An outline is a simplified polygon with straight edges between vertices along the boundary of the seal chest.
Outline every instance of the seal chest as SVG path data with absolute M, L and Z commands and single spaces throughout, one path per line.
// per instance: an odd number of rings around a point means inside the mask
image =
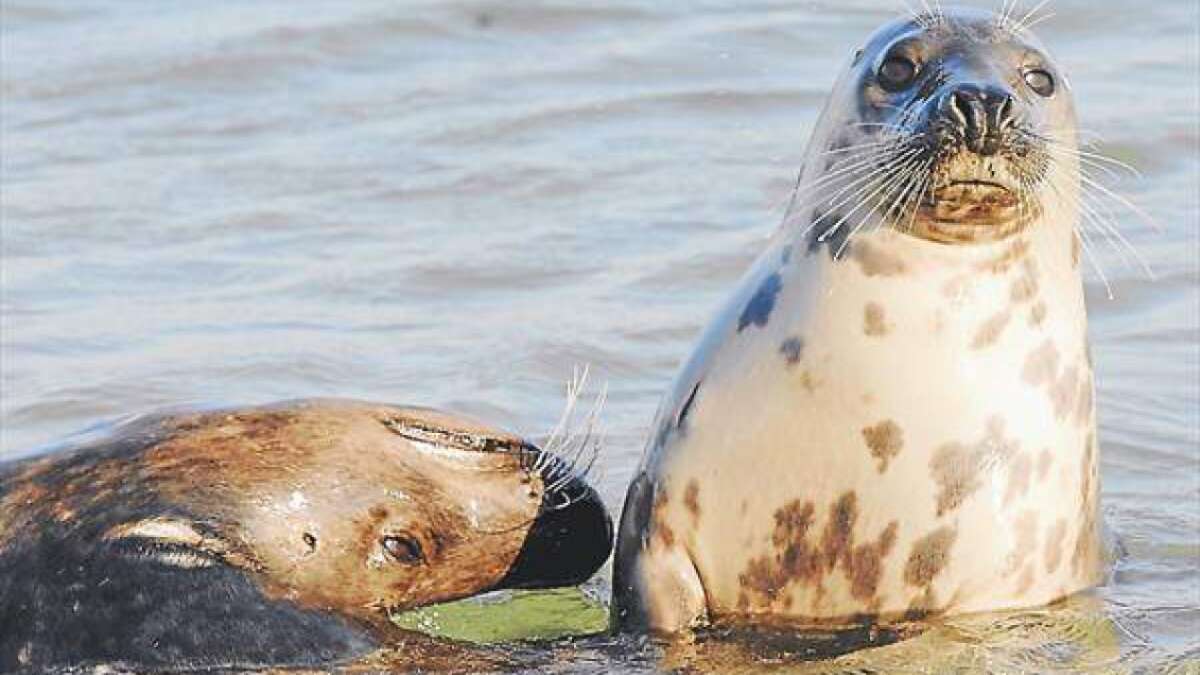
M 772 616 L 819 624 L 840 624 L 1043 604 L 1096 583 L 1099 576 L 1095 421 L 1075 225 L 1078 176 L 1072 155 L 1055 150 L 1074 143 L 1073 111 L 1064 87 L 1048 95 L 1041 77 L 1054 68 L 1030 35 L 1009 31 L 988 14 L 957 12 L 884 26 L 842 77 L 811 142 L 797 197 L 784 224 L 707 330 L 664 402 L 640 473 L 628 495 L 618 545 L 615 588 L 618 622 L 671 631 L 710 617 Z

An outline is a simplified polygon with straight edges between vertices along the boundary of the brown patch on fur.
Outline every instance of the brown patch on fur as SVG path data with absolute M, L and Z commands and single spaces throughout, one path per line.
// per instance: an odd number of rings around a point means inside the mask
M 1047 532 L 1044 548 L 1044 559 L 1046 574 L 1053 574 L 1058 568 L 1061 562 L 1066 535 L 1067 522 L 1065 518 L 1059 518 Z
M 1034 566 L 1031 562 L 1030 564 L 1025 565 L 1019 578 L 1017 584 L 1015 591 L 1015 595 L 1019 596 L 1023 595 L 1032 588 L 1034 581 Z
M 886 320 L 885 310 L 882 305 L 876 302 L 870 302 L 866 304 L 864 311 L 864 334 L 869 336 L 878 337 L 886 335 L 889 331 L 890 327 Z
M 865 240 L 856 240 L 854 245 L 851 249 L 851 257 L 858 262 L 863 273 L 868 277 L 881 276 L 889 277 L 902 275 L 908 270 L 903 260 L 884 249 Z
M 1010 295 L 1011 301 L 1015 304 L 1020 304 L 1030 301 L 1037 293 L 1039 289 L 1037 280 L 1030 275 L 1026 275 L 1015 280 L 1012 285 L 1010 291 Z
M 919 539 L 913 543 L 904 571 L 904 579 L 907 584 L 916 587 L 929 586 L 937 575 L 942 572 L 948 563 L 950 551 L 957 537 L 957 529 L 947 526 L 943 526 Z
M 931 585 L 926 585 L 923 593 L 912 600 L 902 616 L 903 621 L 913 621 L 911 622 L 923 621 L 939 613 L 938 604 L 937 600 Z
M 1007 484 L 1003 500 L 1005 506 L 1009 506 L 1016 497 L 1025 495 L 1028 491 L 1032 469 L 1032 460 L 1027 453 L 1020 453 L 1014 459 L 1009 467 Z
M 1022 372 L 1022 377 L 1024 381 L 1033 386 L 1039 386 L 1052 383 L 1056 377 L 1059 369 L 1059 353 L 1052 340 L 1047 339 L 1027 356 Z
M 978 350 L 985 348 L 994 344 L 999 338 L 1011 319 L 1011 312 L 1006 310 L 997 314 L 990 318 L 981 325 L 974 337 L 971 344 L 971 349 Z
M 1081 493 L 1079 521 L 1080 525 L 1072 558 L 1072 567 L 1076 574 L 1094 574 L 1100 567 L 1100 543 L 1099 522 L 1097 517 L 1098 507 L 1098 482 L 1097 443 L 1095 433 L 1089 433 L 1085 442 L 1085 449 L 1080 466 L 1080 486 Z
M 957 508 L 982 485 L 980 475 L 984 467 L 995 463 L 1008 461 L 1017 450 L 1016 442 L 1005 438 L 1003 421 L 995 416 L 989 421 L 987 430 L 981 440 L 971 445 L 955 442 L 945 444 L 936 450 L 929 463 L 930 473 L 940 489 L 937 497 L 936 508 L 938 517 Z
M 863 428 L 861 433 L 871 454 L 878 462 L 878 468 L 879 473 L 885 472 L 892 457 L 896 456 L 903 448 L 903 431 L 893 420 L 889 419 L 880 422 L 873 426 Z
M 1089 372 L 1081 378 L 1079 393 L 1074 414 L 1074 419 L 1077 425 L 1085 426 L 1090 424 L 1094 413 L 1094 386 Z
M 790 501 L 775 512 L 771 543 L 774 550 L 751 560 L 739 577 L 742 593 L 747 596 L 743 608 L 754 598 L 767 604 L 785 603 L 791 598 L 786 589 L 795 584 L 815 587 L 820 593 L 825 577 L 839 569 L 849 583 L 852 597 L 865 602 L 869 611 L 878 604 L 876 595 L 883 568 L 883 560 L 895 545 L 898 523 L 893 521 L 872 541 L 855 545 L 855 531 L 858 518 L 857 496 L 852 492 L 846 492 L 830 506 L 826 523 L 817 542 L 810 541 L 810 534 L 815 523 L 815 509 L 812 502 Z
M 1020 514 L 1013 525 L 1015 540 L 1012 551 L 1009 552 L 1008 560 L 1011 572 L 1014 572 L 1035 553 L 1037 546 L 1037 513 L 1032 510 L 1026 510 Z
M 1041 326 L 1044 322 L 1047 314 L 1047 307 L 1045 303 L 1041 301 L 1039 301 L 1031 308 L 1028 321 L 1030 326 L 1037 327 Z
M 698 501 L 699 487 L 696 480 L 692 479 L 686 486 L 683 497 L 683 504 L 693 519 L 693 521 L 698 521 L 701 513 Z
M 828 570 L 832 570 L 839 561 L 843 561 L 849 554 L 853 537 L 853 530 L 858 517 L 857 500 L 856 493 L 849 492 L 842 495 L 833 506 L 821 539 L 821 544 L 825 565 Z
M 1048 448 L 1045 448 L 1039 453 L 1037 471 L 1037 476 L 1039 483 L 1044 482 L 1048 476 L 1048 473 L 1053 460 L 1053 457 Z
M 884 530 L 876 542 L 855 546 L 852 550 L 847 563 L 847 574 L 851 581 L 851 596 L 860 600 L 875 598 L 883 570 L 883 560 L 894 548 L 898 526 L 897 521 L 892 521 Z
M 997 257 L 991 260 L 981 262 L 975 267 L 980 271 L 988 272 L 994 274 L 1000 274 L 1006 272 L 1018 261 L 1024 258 L 1031 246 L 1028 241 L 1021 239 L 1014 242 L 1008 247 Z
M 667 521 L 667 514 L 669 503 L 668 491 L 665 485 L 660 484 L 655 487 L 655 493 L 652 508 L 652 528 L 655 535 L 664 548 L 672 548 L 676 541 L 675 533 Z
M 1048 339 L 1027 356 L 1021 376 L 1025 382 L 1036 387 L 1044 387 L 1053 409 L 1056 419 L 1063 420 L 1074 411 L 1078 415 L 1077 402 L 1083 389 L 1090 389 L 1090 379 L 1081 373 L 1080 368 L 1075 365 L 1060 367 L 1060 357 L 1057 347 Z M 1090 391 L 1086 396 L 1090 399 Z
M 1075 405 L 1076 397 L 1080 387 L 1078 368 L 1074 365 L 1064 369 L 1060 376 L 1050 385 L 1049 394 L 1054 409 L 1055 417 L 1060 420 L 1065 419 Z
M 1073 233 L 1071 247 L 1071 260 L 1073 269 L 1077 269 L 1080 263 L 1081 249 L 1081 240 L 1080 236 L 1077 232 Z

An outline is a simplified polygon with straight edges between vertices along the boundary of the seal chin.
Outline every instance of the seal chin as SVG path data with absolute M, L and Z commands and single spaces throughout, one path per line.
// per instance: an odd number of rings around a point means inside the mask
M 1028 225 L 1035 210 L 1034 206 L 1024 202 L 1016 189 L 997 181 L 971 179 L 953 179 L 930 190 L 918 208 L 912 234 L 940 243 L 984 243 L 1005 239 L 1021 231 Z
M 591 577 L 609 557 L 613 543 L 613 525 L 601 498 L 595 490 L 578 478 L 573 478 L 559 488 L 544 495 L 538 514 L 528 531 L 520 552 L 505 576 L 497 585 L 497 589 L 515 589 L 552 588 L 579 584 Z

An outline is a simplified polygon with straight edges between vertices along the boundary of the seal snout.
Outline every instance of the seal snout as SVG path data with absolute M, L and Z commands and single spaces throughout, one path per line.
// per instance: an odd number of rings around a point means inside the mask
M 991 156 L 997 154 L 1001 147 L 1002 135 L 1015 124 L 1014 98 L 1011 92 L 1004 88 L 992 85 L 987 86 L 969 83 L 956 86 L 945 92 L 940 99 L 938 108 L 940 117 L 956 131 L 968 149 L 981 156 Z
M 592 576 L 608 558 L 613 542 L 613 528 L 611 519 L 599 494 L 579 477 L 572 475 L 553 475 L 565 469 L 550 468 L 545 473 L 544 480 L 556 488 L 545 492 L 537 517 L 530 527 L 518 556 L 497 587 L 502 588 L 549 588 L 579 584 Z M 560 463 L 552 462 L 550 467 L 561 467 Z

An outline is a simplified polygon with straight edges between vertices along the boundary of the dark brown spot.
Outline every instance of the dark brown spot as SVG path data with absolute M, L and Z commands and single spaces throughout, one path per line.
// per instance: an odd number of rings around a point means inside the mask
M 886 320 L 885 311 L 881 304 L 874 302 L 870 302 L 866 304 L 864 312 L 864 333 L 869 336 L 879 337 L 887 334 L 890 328 Z
M 903 620 L 915 622 L 924 620 L 938 613 L 939 613 L 936 597 L 931 586 L 926 586 L 924 592 L 912 600 L 903 615 Z
M 971 445 L 955 442 L 945 444 L 936 450 L 929 463 L 931 475 L 940 488 L 936 503 L 938 517 L 957 508 L 982 485 L 980 474 L 984 467 L 1006 462 L 1015 454 L 1018 448 L 1014 440 L 1005 438 L 1003 420 L 994 417 L 989 421 L 987 430 L 981 440 Z
M 1011 311 L 1005 310 L 993 316 L 983 323 L 977 331 L 970 346 L 975 350 L 979 350 L 992 345 L 998 340 L 1011 319 Z
M 949 554 L 957 536 L 957 530 L 946 525 L 915 541 L 905 566 L 904 579 L 907 584 L 916 587 L 928 586 L 938 574 L 944 570 L 949 560 Z
M 875 597 L 883 570 L 883 560 L 891 551 L 895 544 L 898 523 L 893 520 L 884 530 L 876 542 L 855 546 L 849 556 L 847 573 L 851 582 L 851 596 L 860 600 L 868 600 Z
M 866 240 L 856 240 L 856 244 L 851 248 L 851 256 L 858 262 L 863 273 L 868 277 L 881 276 L 891 277 L 901 275 L 906 272 L 906 266 L 903 260 L 885 249 Z
M 1025 495 L 1028 491 L 1032 470 L 1032 459 L 1027 453 L 1019 453 L 1009 465 L 1008 476 L 1008 481 L 1003 500 L 1005 506 L 1009 506 L 1016 497 Z
M 903 431 L 893 420 L 889 419 L 862 429 L 863 438 L 871 454 L 878 462 L 877 470 L 881 473 L 885 472 L 892 457 L 896 456 L 903 449 Z
M 1067 533 L 1067 523 L 1065 518 L 1059 518 L 1048 531 L 1044 547 L 1044 561 L 1047 574 L 1053 574 L 1058 568 L 1061 562 L 1064 544 Z
M 821 544 L 827 569 L 832 570 L 837 564 L 839 560 L 844 561 L 849 554 L 853 537 L 853 530 L 858 517 L 857 498 L 855 492 L 849 492 L 844 494 L 835 502 L 822 536 Z
M 753 598 L 770 605 L 782 603 L 786 609 L 792 597 L 784 592 L 793 584 L 810 586 L 821 592 L 824 578 L 839 568 L 849 583 L 852 596 L 865 602 L 868 613 L 878 604 L 875 597 L 883 569 L 883 560 L 895 546 L 898 526 L 896 520 L 889 523 L 874 541 L 856 545 L 854 531 L 858 518 L 856 494 L 848 491 L 831 504 L 818 544 L 808 538 L 814 524 L 814 507 L 812 502 L 791 501 L 776 511 L 771 543 L 774 550 L 751 560 L 739 578 L 741 590 L 747 597 L 742 607 L 747 607 Z
M 693 478 L 686 486 L 683 497 L 683 504 L 692 517 L 694 521 L 698 521 L 701 513 L 698 500 L 699 488 L 697 481 Z

